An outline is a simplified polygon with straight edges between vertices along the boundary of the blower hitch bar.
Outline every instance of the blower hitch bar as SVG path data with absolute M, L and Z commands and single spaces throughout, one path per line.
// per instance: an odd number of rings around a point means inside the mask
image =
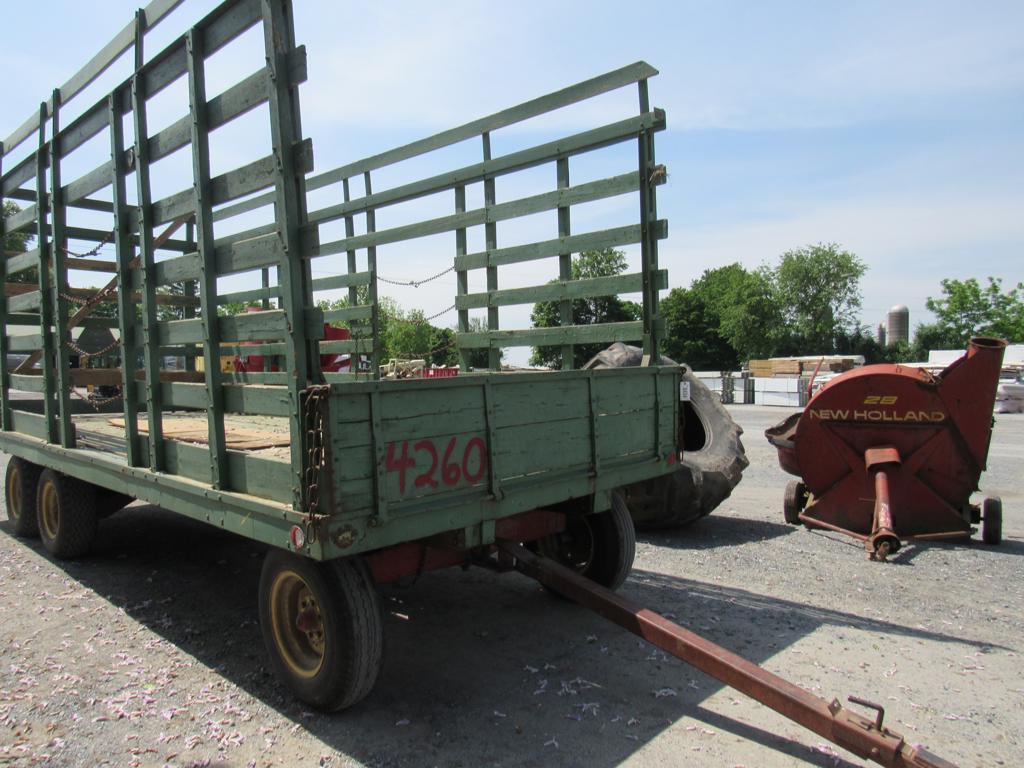
M 503 562 L 551 589 L 589 609 L 725 684 L 741 692 L 861 758 L 894 768 L 957 768 L 954 764 L 932 754 L 922 747 L 908 745 L 902 736 L 883 726 L 884 709 L 877 704 L 851 696 L 849 702 L 874 710 L 876 716 L 872 720 L 845 708 L 836 700 L 830 702 L 809 693 L 788 681 L 717 645 L 610 590 L 547 558 L 534 554 L 518 543 L 502 540 L 496 544 Z

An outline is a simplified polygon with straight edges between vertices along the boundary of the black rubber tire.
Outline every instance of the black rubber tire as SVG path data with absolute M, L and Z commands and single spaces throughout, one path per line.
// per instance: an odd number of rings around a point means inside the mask
M 44 469 L 39 478 L 36 496 L 37 523 L 41 541 L 49 553 L 59 559 L 71 559 L 87 554 L 96 539 L 97 522 L 95 486 L 51 469 Z
M 5 506 L 8 518 L 12 521 L 15 534 L 20 537 L 34 538 L 39 536 L 36 511 L 36 496 L 39 477 L 43 468 L 18 457 L 11 457 L 8 463 L 5 478 Z
M 1002 508 L 1001 499 L 997 497 L 985 498 L 982 507 L 982 539 L 985 544 L 996 546 L 1000 544 L 1002 539 Z
M 627 486 L 623 489 L 636 526 L 646 529 L 675 528 L 689 524 L 709 514 L 723 502 L 741 480 L 743 471 L 749 464 L 741 440 L 742 428 L 734 422 L 718 396 L 692 374 L 688 367 L 682 365 L 682 380 L 690 384 L 690 400 L 685 412 L 687 417 L 697 419 L 704 436 L 703 446 L 690 450 L 685 444 L 685 430 L 680 429 L 681 455 L 677 471 L 669 475 Z M 621 343 L 615 343 L 591 359 L 583 368 L 588 369 L 637 366 L 642 361 L 642 349 Z M 677 364 L 670 359 L 662 356 L 660 363 L 668 365 Z
M 567 527 L 565 531 L 536 542 L 535 550 L 540 554 L 575 570 L 585 577 L 611 590 L 618 589 L 631 572 L 635 558 L 636 540 L 634 524 L 627 504 L 622 494 L 613 492 L 611 508 L 603 512 L 591 514 L 577 514 L 567 516 Z
M 785 522 L 792 525 L 799 525 L 801 522 L 799 515 L 806 504 L 807 496 L 806 486 L 801 482 L 796 480 L 792 480 L 787 484 L 784 495 L 783 508 Z
M 319 710 L 334 711 L 351 707 L 370 694 L 379 675 L 383 660 L 383 622 L 379 599 L 374 581 L 366 564 L 358 558 L 347 558 L 322 564 L 277 548 L 271 549 L 265 557 L 259 587 L 259 612 L 262 635 L 274 671 L 300 701 Z M 305 584 L 316 600 L 325 638 L 321 664 L 310 676 L 298 675 L 285 659 L 288 651 L 280 647 L 272 613 L 272 592 L 279 575 L 295 573 Z

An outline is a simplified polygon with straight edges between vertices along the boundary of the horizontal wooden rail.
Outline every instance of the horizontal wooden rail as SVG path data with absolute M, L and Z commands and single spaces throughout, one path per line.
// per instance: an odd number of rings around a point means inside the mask
M 556 282 L 544 285 L 500 290 L 462 295 L 456 298 L 456 309 L 481 308 L 609 296 L 614 296 L 621 293 L 639 293 L 643 287 L 643 273 L 632 273 L 614 276 Z M 656 274 L 656 283 L 659 290 L 667 288 L 668 278 L 666 270 L 659 270 Z
M 321 256 L 453 231 L 462 228 L 527 216 L 577 204 L 596 201 L 636 191 L 640 186 L 637 172 L 632 172 L 568 188 L 545 193 L 399 227 L 387 229 L 322 244 L 312 256 Z
M 545 95 L 451 129 L 339 167 L 309 178 L 306 182 L 307 190 L 312 191 L 415 157 L 491 132 L 635 83 L 659 74 L 657 70 L 645 62 L 640 61 L 586 81 Z M 265 195 L 239 205 L 236 214 L 272 203 L 272 195 Z
M 547 328 L 536 328 L 521 330 L 500 330 L 465 333 L 457 335 L 457 347 L 462 348 L 508 347 L 529 346 L 556 346 L 566 344 L 603 343 L 637 341 L 644 335 L 643 324 L 640 320 L 592 325 L 571 325 Z
M 336 205 L 309 212 L 310 223 L 320 223 L 416 199 L 433 194 L 545 164 L 561 157 L 567 157 L 635 139 L 639 133 L 648 130 L 662 130 L 665 126 L 665 116 L 662 110 L 650 112 L 567 137 L 403 185 Z
M 127 50 L 135 45 L 139 19 L 137 18 L 128 24 L 82 68 L 58 89 L 60 104 L 65 105 L 103 73 Z M 184 0 L 152 0 L 143 11 L 145 23 L 143 32 L 147 32 L 157 25 L 163 18 L 181 4 Z M 40 114 L 37 109 L 28 119 L 3 142 L 4 152 L 10 152 L 39 128 Z M 52 97 L 46 103 L 45 117 L 52 115 L 53 103 Z

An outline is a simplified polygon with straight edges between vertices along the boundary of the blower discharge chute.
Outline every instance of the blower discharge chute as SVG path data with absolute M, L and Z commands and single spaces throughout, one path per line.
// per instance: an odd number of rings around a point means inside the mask
M 976 338 L 970 341 L 967 353 L 936 375 L 924 369 L 889 364 L 866 366 L 831 380 L 811 399 L 803 412 L 792 415 L 765 433 L 777 450 L 783 470 L 802 478 L 787 485 L 784 504 L 786 522 L 840 532 L 862 540 L 872 559 L 884 560 L 909 539 L 950 539 L 971 537 L 973 524 L 981 523 L 984 542 L 997 545 L 1001 539 L 1001 500 L 988 498 L 980 508 L 969 501 L 985 468 L 993 421 L 992 413 L 1006 341 L 1000 339 Z

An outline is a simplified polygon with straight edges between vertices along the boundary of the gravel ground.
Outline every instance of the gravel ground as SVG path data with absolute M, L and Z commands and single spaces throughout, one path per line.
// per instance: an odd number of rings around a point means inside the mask
M 103 522 L 96 554 L 74 563 L 55 563 L 33 542 L 16 541 L 6 521 L 0 527 L 0 765 L 113 766 L 574 766 L 654 765 L 747 766 L 851 766 L 861 761 L 579 608 L 554 599 L 524 577 L 458 570 L 424 575 L 414 586 L 384 589 L 387 641 L 385 669 L 374 694 L 352 711 L 331 717 L 307 712 L 283 695 L 267 671 L 255 615 L 261 547 L 151 507 L 135 506 Z M 1024 765 L 1024 613 L 1019 558 L 1024 555 L 1024 507 L 1018 474 L 1024 454 L 1024 416 L 999 416 L 983 490 L 1005 500 L 1004 545 L 993 549 L 976 542 L 906 547 L 890 564 L 870 563 L 852 540 L 784 525 L 780 503 L 786 480 L 761 432 L 787 414 L 780 409 L 736 405 L 731 412 L 745 428 L 751 465 L 735 495 L 710 517 L 675 533 L 640 536 L 635 571 L 624 593 L 825 698 L 860 695 L 884 705 L 889 726 L 962 766 Z

